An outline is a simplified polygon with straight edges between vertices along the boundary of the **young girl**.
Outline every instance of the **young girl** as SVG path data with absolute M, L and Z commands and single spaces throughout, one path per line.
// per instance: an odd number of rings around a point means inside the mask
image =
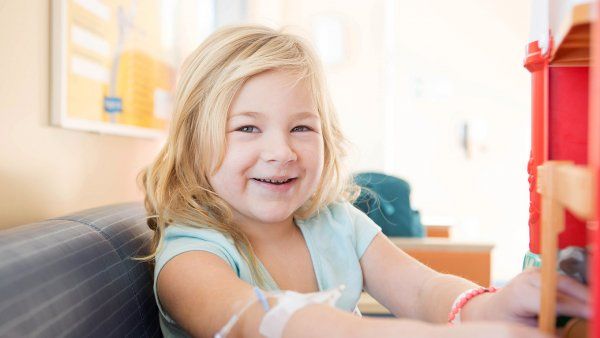
M 519 275 L 501 290 L 485 289 L 464 279 L 431 270 L 395 247 L 369 218 L 350 203 L 358 194 L 344 168 L 344 139 L 327 91 L 321 65 L 307 43 L 298 37 L 260 26 L 237 26 L 216 31 L 187 58 L 180 75 L 171 130 L 166 144 L 155 161 L 140 175 L 145 188 L 150 227 L 155 231 L 151 255 L 145 258 L 154 260 L 154 291 L 160 311 L 160 323 L 165 337 L 211 337 L 232 318 L 237 319 L 228 336 L 255 337 L 266 327 L 278 328 L 279 332 L 268 336 L 312 337 L 544 337 L 537 330 L 516 323 L 534 325 L 539 308 L 540 272 L 531 269 Z M 587 289 L 568 278 L 560 277 L 558 311 L 566 315 L 587 317 Z M 268 291 L 292 290 L 302 294 L 334 289 L 340 285 L 346 285 L 334 306 L 319 303 L 303 304 L 297 293 L 296 300 L 270 297 Z M 390 310 L 397 318 L 364 318 L 352 314 L 363 289 Z M 447 325 L 449 317 L 461 317 L 461 324 Z M 284 304 L 295 303 L 293 311 Z M 249 301 L 246 311 L 238 311 Z

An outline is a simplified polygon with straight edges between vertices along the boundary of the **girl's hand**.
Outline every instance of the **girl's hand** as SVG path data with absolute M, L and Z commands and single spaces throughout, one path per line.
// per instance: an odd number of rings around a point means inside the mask
M 472 319 L 509 321 L 532 326 L 537 325 L 537 317 L 540 311 L 540 300 L 541 274 L 539 268 L 531 268 L 524 271 L 511 280 L 505 287 L 496 292 L 478 300 L 479 296 L 471 300 L 465 307 L 475 306 L 468 310 L 472 315 Z M 580 318 L 589 319 L 590 315 L 588 287 L 565 275 L 558 275 L 557 293 L 557 314 Z

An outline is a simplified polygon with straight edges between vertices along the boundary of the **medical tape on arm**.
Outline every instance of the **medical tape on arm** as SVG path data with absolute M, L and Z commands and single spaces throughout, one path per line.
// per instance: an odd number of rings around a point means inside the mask
M 303 294 L 291 291 L 286 291 L 276 297 L 279 299 L 277 305 L 272 308 L 264 315 L 259 327 L 259 333 L 269 338 L 281 338 L 286 324 L 295 312 L 304 307 L 311 304 L 327 304 L 334 306 L 337 300 L 341 295 L 341 291 L 345 288 L 344 284 L 339 287 L 328 291 L 307 294 Z

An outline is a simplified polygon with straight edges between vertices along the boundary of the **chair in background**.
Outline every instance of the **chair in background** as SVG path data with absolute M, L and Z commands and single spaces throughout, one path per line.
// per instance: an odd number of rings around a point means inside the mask
M 377 224 L 381 227 L 384 234 L 390 237 L 425 237 L 425 231 L 420 219 L 420 215 L 418 211 L 412 209 L 410 203 L 410 187 L 408 183 L 400 178 L 376 172 L 363 172 L 355 175 L 354 179 L 357 185 L 361 186 L 361 194 L 354 203 L 356 207 L 364 212 Z

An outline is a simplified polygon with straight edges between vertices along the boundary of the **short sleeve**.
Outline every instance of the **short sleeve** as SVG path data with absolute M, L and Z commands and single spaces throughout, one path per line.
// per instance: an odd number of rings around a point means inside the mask
M 172 225 L 166 228 L 162 247 L 156 256 L 156 262 L 154 270 L 154 283 L 153 288 L 157 305 L 160 312 L 169 323 L 174 323 L 174 321 L 163 309 L 158 297 L 157 288 L 157 280 L 160 272 L 166 263 L 178 255 L 190 251 L 204 251 L 212 253 L 218 256 L 231 266 L 234 271 L 239 274 L 238 268 L 236 261 L 231 252 L 231 245 L 225 236 L 217 231 L 209 229 L 202 229 L 185 226 L 176 225 Z
M 374 238 L 382 229 L 364 213 L 349 202 L 344 202 L 342 203 L 336 203 L 329 206 L 333 218 L 342 224 L 343 224 L 343 232 L 349 236 L 355 249 L 356 256 L 360 259 Z
M 380 227 L 364 213 L 359 209 L 349 203 L 346 205 L 354 230 L 355 248 L 357 256 L 360 259 L 376 235 L 381 231 L 381 227 Z

